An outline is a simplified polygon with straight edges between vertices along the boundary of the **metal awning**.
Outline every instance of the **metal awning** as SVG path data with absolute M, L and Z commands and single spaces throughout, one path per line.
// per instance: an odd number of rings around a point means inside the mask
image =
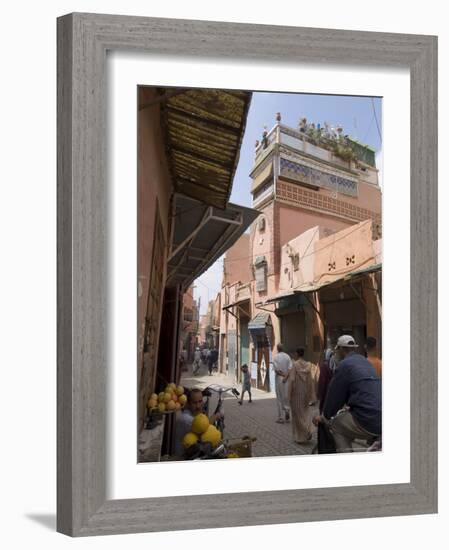
M 271 318 L 269 312 L 260 312 L 254 316 L 248 324 L 248 330 L 252 331 L 263 330 L 267 327 L 267 325 L 271 326 Z
M 244 91 L 204 89 L 159 88 L 162 122 L 169 166 L 175 190 L 187 196 L 198 199 L 207 204 L 221 209 L 225 208 L 231 192 L 233 180 L 237 166 L 252 93 Z
M 348 281 L 352 281 L 362 275 L 379 271 L 382 269 L 382 264 L 376 264 L 365 268 L 353 271 L 343 274 L 339 277 L 331 281 L 327 281 L 322 283 L 316 282 L 301 285 L 301 286 L 294 289 L 295 292 L 300 292 L 304 293 L 316 291 L 322 288 L 347 282 Z
M 233 302 L 222 307 L 222 310 L 228 310 L 232 308 L 240 305 L 250 301 L 251 299 L 250 297 L 246 297 L 241 299 L 240 299 Z
M 291 297 L 299 293 L 292 290 L 293 291 L 290 291 L 285 293 L 279 294 L 273 298 L 267 300 L 263 302 L 261 302 L 260 305 L 268 305 L 278 302 L 283 299 Z M 259 305 L 259 304 L 257 304 L 255 305 Z
M 229 203 L 225 209 L 220 209 L 210 206 L 198 200 L 179 194 L 175 194 L 173 199 L 172 214 L 171 246 L 168 256 L 167 279 L 167 287 L 181 284 L 186 288 L 235 243 L 261 212 L 250 208 Z
M 382 264 L 376 264 L 369 267 L 347 273 L 332 281 L 327 281 L 323 283 L 314 282 L 306 283 L 287 292 L 278 295 L 263 302 L 256 304 L 256 306 L 261 306 L 270 305 L 279 302 L 284 299 L 300 294 L 304 294 L 317 291 L 325 287 L 329 287 L 333 285 L 340 284 L 348 281 L 352 281 L 358 277 L 365 274 L 377 272 L 382 269 Z
M 266 312 L 260 312 L 254 316 L 248 324 L 248 330 L 253 342 L 256 347 L 261 346 L 269 345 L 270 340 L 272 340 L 272 335 L 273 331 L 270 313 Z

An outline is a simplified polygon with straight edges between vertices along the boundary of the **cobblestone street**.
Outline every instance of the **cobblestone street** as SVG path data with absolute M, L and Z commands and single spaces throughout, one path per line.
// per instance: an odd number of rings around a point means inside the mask
M 245 394 L 243 405 L 239 405 L 237 399 L 231 394 L 226 394 L 224 407 L 225 413 L 225 438 L 240 438 L 244 436 L 256 437 L 257 441 L 253 445 L 253 456 L 260 457 L 310 454 L 316 442 L 316 432 L 310 443 L 299 445 L 293 441 L 291 423 L 279 424 L 275 422 L 277 418 L 277 408 L 275 396 L 253 388 L 252 393 L 253 403 L 248 403 L 248 395 Z M 208 375 L 206 366 L 202 366 L 198 375 L 193 377 L 190 364 L 189 370 L 183 374 L 181 382 L 187 388 L 198 387 L 202 389 L 211 384 L 218 384 L 226 387 L 233 386 L 241 391 L 240 385 L 234 384 L 232 379 L 222 374 L 213 373 L 212 377 Z M 210 411 L 213 412 L 217 401 L 214 395 L 211 399 Z M 311 414 L 317 412 L 317 407 L 312 407 Z

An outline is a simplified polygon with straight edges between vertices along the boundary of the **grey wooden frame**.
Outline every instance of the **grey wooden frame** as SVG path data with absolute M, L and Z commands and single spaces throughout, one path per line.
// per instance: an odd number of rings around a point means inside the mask
M 58 18 L 58 438 L 57 530 L 75 536 L 236 526 L 431 513 L 437 512 L 437 37 L 429 36 L 224 23 L 75 13 Z M 410 68 L 411 78 L 411 353 L 411 483 L 381 485 L 158 498 L 106 501 L 105 451 L 106 423 L 105 390 L 108 358 L 106 348 L 107 282 L 107 259 L 106 104 L 105 60 L 107 50 L 132 50 L 151 53 L 235 59 L 241 57 L 264 60 L 373 65 Z M 188 513 L 192 506 L 198 513 Z

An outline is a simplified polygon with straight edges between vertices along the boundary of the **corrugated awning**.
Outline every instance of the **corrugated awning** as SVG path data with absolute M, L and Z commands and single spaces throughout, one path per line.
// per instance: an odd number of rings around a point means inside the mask
M 168 160 L 175 190 L 187 196 L 198 199 L 207 204 L 221 209 L 225 208 L 231 192 L 234 175 L 237 165 L 252 93 L 244 91 L 196 89 L 178 89 L 158 88 L 161 99 L 162 126 L 164 130 Z
M 168 255 L 167 287 L 181 284 L 186 288 L 226 251 L 229 247 L 233 245 L 260 213 L 259 211 L 249 208 L 229 203 L 225 209 L 219 209 L 184 195 L 175 194 L 173 208 L 171 249 Z
M 266 326 L 271 326 L 271 318 L 269 312 L 260 312 L 254 316 L 248 324 L 248 330 L 265 330 Z

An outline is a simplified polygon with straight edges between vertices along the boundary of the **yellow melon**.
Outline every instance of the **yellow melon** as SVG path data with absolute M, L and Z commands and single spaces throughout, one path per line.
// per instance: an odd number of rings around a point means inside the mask
M 198 437 L 195 433 L 189 432 L 183 437 L 182 443 L 185 448 L 188 448 L 198 442 Z
M 201 413 L 194 417 L 192 424 L 192 432 L 193 432 L 199 435 L 203 434 L 208 428 L 210 424 L 208 418 L 205 414 Z
M 207 443 L 205 442 L 211 443 L 212 447 L 216 448 L 220 442 L 222 438 L 222 434 L 221 433 L 215 426 L 211 425 L 209 425 L 209 426 L 205 432 L 201 435 L 201 441 Z

